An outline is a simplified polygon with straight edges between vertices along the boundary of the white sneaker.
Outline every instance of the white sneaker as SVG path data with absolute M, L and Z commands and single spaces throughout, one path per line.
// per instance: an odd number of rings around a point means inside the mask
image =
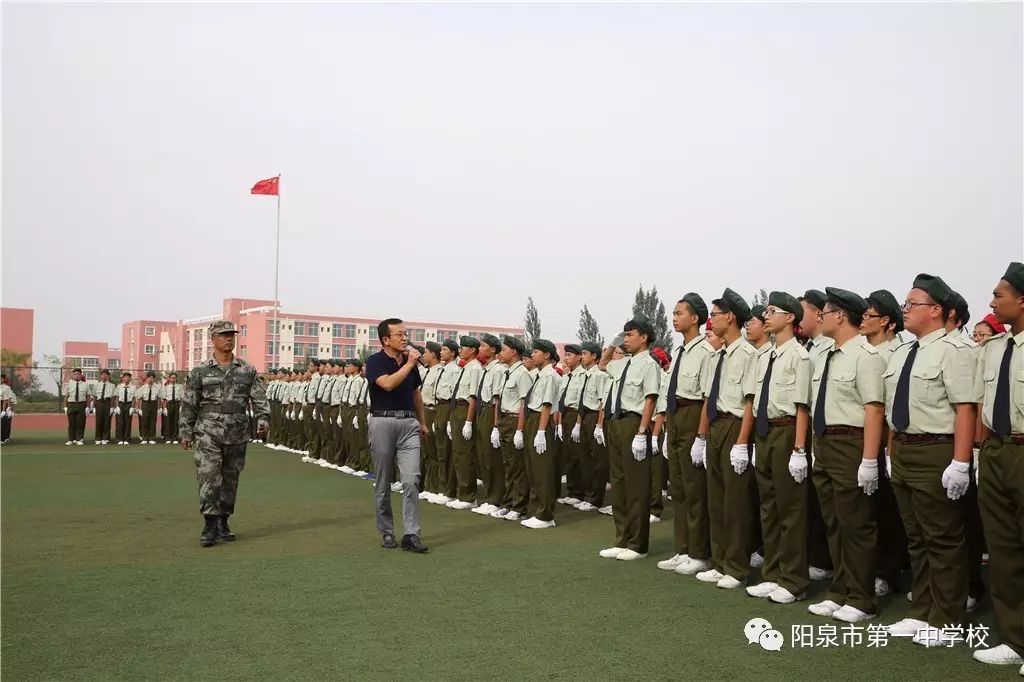
M 322 467 L 329 463 L 323 458 L 319 458 L 315 460 L 316 464 Z
M 65 446 L 69 446 L 73 444 L 74 442 L 70 440 L 65 443 Z
M 647 554 L 645 553 L 642 554 L 630 549 L 625 549 L 615 557 L 618 560 L 628 561 L 632 561 L 641 559 L 646 558 Z
M 749 564 L 750 568 L 761 568 L 764 563 L 764 557 L 759 553 L 755 551 L 750 555 Z
M 854 623 L 865 621 L 874 618 L 877 614 L 869 614 L 849 605 L 845 605 L 836 610 L 832 614 L 832 618 L 843 622 Z
M 567 483 L 567 478 L 564 474 L 559 481 L 563 484 Z
M 612 505 L 608 505 L 600 508 L 598 511 L 602 514 L 612 516 L 613 514 Z
M 505 508 L 499 508 L 494 511 L 492 511 L 489 515 L 491 518 L 502 519 L 504 520 L 505 516 L 509 513 L 509 510 Z
M 683 562 L 689 560 L 688 555 L 675 554 L 671 558 L 657 562 L 657 568 L 668 571 L 672 571 Z
M 997 665 L 1013 665 L 1024 664 L 1024 659 L 1005 643 L 992 648 L 976 650 L 973 653 L 973 658 L 977 661 L 988 664 Z
M 95 441 L 94 444 L 95 446 L 99 446 L 102 445 L 103 442 L 101 441 Z
M 963 640 L 962 636 L 958 636 L 947 633 L 936 627 L 927 626 L 913 637 L 912 641 L 917 644 L 930 648 L 937 647 L 951 647 Z
M 568 504 L 567 498 L 562 497 L 564 498 L 558 498 L 556 499 L 556 503 L 561 504 Z
M 484 504 L 470 510 L 474 512 L 481 515 L 488 515 L 497 509 L 495 506 L 488 503 L 484 503 Z
M 802 593 L 798 595 L 794 595 L 787 589 L 783 587 L 779 587 L 768 596 L 768 597 L 772 602 L 780 604 L 789 604 L 806 598 L 806 593 Z
M 681 562 L 674 570 L 677 574 L 691 576 L 708 570 L 712 567 L 708 560 L 695 559 L 689 556 L 686 561 Z
M 650 523 L 659 523 L 661 520 L 661 518 L 655 515 L 651 514 L 649 520 Z
M 613 559 L 626 550 L 625 548 L 617 547 L 612 547 L 601 550 L 598 555 L 603 558 L 609 558 Z
M 418 498 L 420 500 L 427 500 L 429 497 L 430 495 L 431 494 L 425 491 L 423 491 L 419 493 Z
M 568 497 L 566 498 L 565 499 L 565 504 L 572 506 L 576 506 L 577 505 L 582 501 L 574 497 Z
M 304 457 L 301 457 L 301 462 L 306 463 L 310 463 L 314 461 L 310 457 L 306 456 L 302 456 Z
M 149 442 L 150 445 L 154 445 L 158 443 L 155 442 L 157 441 L 151 440 Z
M 79 440 L 74 443 L 78 446 L 80 446 L 84 445 L 84 441 L 80 440 Z M 150 443 L 152 444 L 153 442 L 151 441 Z
M 906 618 L 885 627 L 889 634 L 893 636 L 916 636 L 919 631 L 928 627 L 928 623 L 921 620 L 910 618 Z
M 875 578 L 874 583 L 875 593 L 877 597 L 887 596 L 892 591 L 888 581 L 882 578 Z
M 456 500 L 446 506 L 448 506 L 453 509 L 458 510 L 467 510 L 473 508 L 473 503 L 465 501 Z
M 696 578 L 702 582 L 713 583 L 718 583 L 724 576 L 723 574 L 712 568 L 696 574 Z
M 428 493 L 427 501 L 432 504 L 439 504 L 438 499 L 438 494 L 434 493 Z
M 734 589 L 741 586 L 743 584 L 741 582 L 733 577 L 728 575 L 725 575 L 717 582 L 716 587 L 724 589 Z
M 397 493 L 403 492 L 403 486 L 401 482 L 394 482 L 391 486 L 391 491 Z
M 763 598 L 767 599 L 775 590 L 779 588 L 779 584 L 772 582 L 763 582 L 761 583 L 747 587 L 745 591 L 750 596 L 758 598 Z
M 435 503 L 442 505 L 447 505 L 448 503 L 453 501 L 453 499 L 443 494 L 437 494 Z
M 174 440 L 173 442 L 172 440 L 172 444 L 179 444 L 179 441 L 178 440 Z M 262 444 L 262 441 L 261 442 Z
M 533 529 L 546 529 L 555 527 L 556 525 L 554 521 L 543 521 L 532 517 L 520 522 L 522 526 Z
M 973 613 L 976 609 L 978 605 L 978 601 L 975 597 L 968 596 L 966 604 L 966 609 L 967 613 Z
M 819 581 L 829 579 L 831 579 L 833 575 L 833 571 L 819 568 L 811 565 L 808 572 L 810 581 Z
M 503 518 L 509 521 L 518 521 L 522 520 L 522 514 L 513 510 L 507 513 Z
M 807 611 L 815 615 L 827 617 L 831 616 L 842 607 L 841 605 L 831 600 L 826 600 L 809 605 Z
M 592 504 L 586 501 L 584 501 L 575 507 L 582 512 L 587 512 L 596 511 L 598 508 Z

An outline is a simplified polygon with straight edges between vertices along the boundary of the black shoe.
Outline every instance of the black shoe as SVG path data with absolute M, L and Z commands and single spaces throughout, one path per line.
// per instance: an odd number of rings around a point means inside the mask
M 386 549 L 393 549 L 397 547 L 397 543 L 393 534 L 389 533 L 383 534 L 382 547 Z
M 407 534 L 403 536 L 401 544 L 403 550 L 419 553 L 424 553 L 428 551 L 427 546 L 423 545 L 418 535 Z
M 200 545 L 203 547 L 209 547 L 216 544 L 218 537 L 218 517 L 212 516 L 205 516 L 205 524 L 200 539 Z
M 236 539 L 234 534 L 230 529 L 228 522 L 229 515 L 223 515 L 219 517 L 217 529 L 217 535 L 219 540 L 228 541 L 233 541 Z

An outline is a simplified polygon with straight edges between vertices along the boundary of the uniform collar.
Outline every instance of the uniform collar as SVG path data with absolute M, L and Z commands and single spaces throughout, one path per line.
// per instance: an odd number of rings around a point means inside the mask
M 777 357 L 797 346 L 800 345 L 796 337 L 794 336 L 780 346 L 773 346 Z
M 730 344 L 727 344 L 724 349 L 726 356 L 730 355 L 739 347 L 743 344 L 747 344 L 747 341 L 740 335 L 735 341 Z
M 636 353 L 629 357 L 629 359 L 636 359 L 638 360 L 650 357 L 650 351 L 646 349 L 637 353 Z
M 755 353 L 759 356 L 769 352 L 773 349 L 773 344 L 769 343 L 765 343 L 759 348 L 755 348 Z
M 925 347 L 937 341 L 948 334 L 951 336 L 944 328 L 940 327 L 917 340 L 920 347 Z
M 701 342 L 705 340 L 703 335 L 699 334 L 688 342 L 684 343 L 683 348 L 685 353 L 690 351 L 690 350 Z

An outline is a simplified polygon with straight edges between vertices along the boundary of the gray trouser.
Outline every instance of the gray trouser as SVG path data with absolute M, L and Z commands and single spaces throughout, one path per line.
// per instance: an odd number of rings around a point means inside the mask
M 391 502 L 391 486 L 396 462 L 403 488 L 402 499 L 402 510 L 404 534 L 420 536 L 421 531 L 418 506 L 418 496 L 421 488 L 420 473 L 420 443 L 419 422 L 414 418 L 373 417 L 368 420 L 369 447 L 376 467 L 376 477 L 374 491 L 377 530 L 382 534 L 395 534 Z

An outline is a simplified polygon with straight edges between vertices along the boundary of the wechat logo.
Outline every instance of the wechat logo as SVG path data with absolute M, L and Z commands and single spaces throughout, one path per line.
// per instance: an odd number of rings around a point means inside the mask
M 748 644 L 759 644 L 761 648 L 767 651 L 780 651 L 783 647 L 785 643 L 784 637 L 780 631 L 774 629 L 768 620 L 761 618 L 754 618 L 747 622 L 744 628 L 744 634 L 747 640 Z

